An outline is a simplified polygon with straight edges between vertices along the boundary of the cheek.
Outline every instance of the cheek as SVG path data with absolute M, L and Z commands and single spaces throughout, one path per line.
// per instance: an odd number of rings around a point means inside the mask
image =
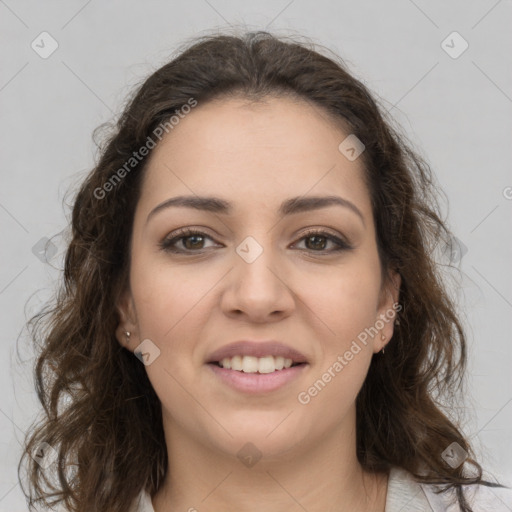
M 200 407 L 196 408 L 190 394 L 195 389 L 194 384 L 197 379 L 197 368 L 200 363 L 200 354 L 196 347 L 204 335 L 202 328 L 213 307 L 208 292 L 219 279 L 200 272 L 186 272 L 178 267 L 173 267 L 146 259 L 142 266 L 142 259 L 133 258 L 131 283 L 137 314 L 137 318 L 141 339 L 150 339 L 160 350 L 159 356 L 145 368 L 153 389 L 162 403 L 164 414 L 172 414 L 174 421 L 192 431 L 198 427 L 188 420 L 188 416 L 196 418 L 203 414 Z
M 374 324 L 377 318 L 380 287 L 380 267 L 372 261 L 357 260 L 354 258 L 353 264 L 348 264 L 317 279 L 307 287 L 307 300 L 309 305 L 326 326 L 326 331 L 332 341 L 338 348 L 342 348 L 344 343 L 349 342 L 365 329 Z
M 142 335 L 166 345 L 176 338 L 175 333 L 179 331 L 184 324 L 195 324 L 189 321 L 199 315 L 208 293 L 219 279 L 213 275 L 199 270 L 191 271 L 175 265 L 163 264 L 155 258 L 145 258 L 144 263 L 142 258 L 134 258 L 132 265 L 131 286 L 136 305 L 138 323 Z
M 319 317 L 325 320 L 326 327 L 316 341 L 320 349 L 318 363 L 305 386 L 297 397 L 298 403 L 304 408 L 304 412 L 314 417 L 323 417 L 323 423 L 335 424 L 341 421 L 347 412 L 353 405 L 366 377 L 373 355 L 373 332 L 370 328 L 375 325 L 380 285 L 380 266 L 377 270 L 371 266 L 353 267 L 352 271 L 341 272 L 330 280 L 325 293 L 310 293 L 309 299 Z

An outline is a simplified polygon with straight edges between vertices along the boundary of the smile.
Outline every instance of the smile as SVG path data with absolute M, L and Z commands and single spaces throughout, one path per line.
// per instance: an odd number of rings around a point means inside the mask
M 231 358 L 226 358 L 217 363 L 211 363 L 207 364 L 217 379 L 223 384 L 243 393 L 256 394 L 266 393 L 279 390 L 300 376 L 306 367 L 310 365 L 306 363 L 293 363 L 291 359 L 285 359 L 281 357 L 268 356 L 259 358 L 248 356 L 235 356 Z M 233 367 L 228 368 L 229 364 Z
M 269 355 L 262 357 L 235 355 L 237 356 L 224 358 L 217 363 L 220 367 L 246 373 L 255 373 L 266 374 L 292 367 L 294 363 L 292 359 L 278 356 Z

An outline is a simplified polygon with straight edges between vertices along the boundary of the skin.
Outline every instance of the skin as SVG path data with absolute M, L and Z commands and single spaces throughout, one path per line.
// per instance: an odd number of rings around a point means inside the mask
M 129 284 L 118 305 L 121 319 L 117 334 L 120 343 L 132 352 L 142 340 L 149 339 L 160 349 L 160 356 L 144 368 L 162 404 L 163 422 L 170 464 L 165 482 L 153 498 L 155 512 L 174 510 L 222 511 L 384 511 L 388 475 L 364 473 L 356 458 L 355 399 L 365 379 L 373 354 L 381 350 L 393 335 L 393 321 L 386 321 L 378 336 L 368 338 L 367 344 L 306 406 L 298 402 L 297 394 L 308 389 L 351 345 L 352 341 L 398 301 L 400 277 L 394 272 L 383 282 L 369 194 L 364 183 L 362 158 L 350 162 L 337 148 L 346 135 L 324 112 L 299 99 L 269 97 L 257 104 L 237 97 L 197 105 L 151 153 L 134 219 Z M 257 340 L 276 339 L 300 350 L 310 362 L 299 377 L 279 390 L 252 396 L 226 386 L 205 363 L 209 354 L 228 343 L 242 339 Z M 360 210 L 364 221 L 348 208 L 336 206 L 281 217 L 277 212 L 281 202 L 292 197 L 338 195 L 352 202 Z M 233 203 L 233 211 L 228 215 L 177 207 L 163 209 L 147 220 L 149 214 L 158 204 L 178 195 L 217 196 Z M 190 248 L 184 256 L 163 251 L 158 244 L 182 226 L 200 228 L 209 238 L 176 242 L 180 249 Z M 304 229 L 313 227 L 347 239 L 354 249 L 332 252 L 335 242 L 304 238 Z M 249 264 L 234 251 L 247 236 L 253 236 L 264 252 Z M 237 452 L 250 441 L 263 456 L 256 465 L 247 468 L 237 457 Z M 132 332 L 128 343 L 125 331 Z

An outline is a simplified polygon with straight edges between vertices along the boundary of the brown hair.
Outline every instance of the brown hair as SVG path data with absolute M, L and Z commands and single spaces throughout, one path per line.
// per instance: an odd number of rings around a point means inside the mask
M 365 145 L 363 160 L 371 200 L 382 269 L 395 269 L 401 276 L 400 302 L 404 309 L 384 356 L 375 355 L 357 401 L 357 455 L 362 466 L 369 471 L 386 471 L 392 466 L 404 467 L 421 482 L 442 483 L 455 488 L 463 511 L 470 511 L 460 484 L 482 483 L 482 467 L 472 458 L 467 459 L 474 467 L 472 476 L 445 463 L 440 454 L 454 441 L 471 454 L 471 449 L 461 430 L 446 416 L 438 402 L 441 397 L 450 398 L 460 391 L 467 354 L 463 329 L 443 283 L 432 252 L 438 243 L 450 244 L 451 234 L 440 216 L 432 175 L 428 165 L 404 143 L 405 138 L 386 119 L 365 86 L 348 72 L 340 58 L 323 56 L 306 43 L 261 32 L 240 35 L 211 35 L 200 38 L 148 78 L 130 100 L 108 139 L 102 145 L 99 161 L 78 191 L 72 211 L 72 237 L 65 257 L 64 282 L 54 303 L 28 323 L 35 343 L 40 345 L 34 372 L 37 392 L 45 416 L 28 434 L 18 472 L 26 457 L 30 505 L 41 502 L 47 505 L 63 502 L 70 511 L 126 511 L 143 488 L 153 496 L 163 480 L 168 466 L 160 403 L 139 360 L 119 344 L 114 334 L 119 321 L 115 304 L 127 283 L 132 222 L 147 158 L 142 159 L 110 187 L 107 196 L 98 193 L 152 135 L 157 127 L 194 98 L 199 104 L 230 95 L 257 101 L 270 94 L 298 96 L 354 133 Z M 45 471 L 30 455 L 44 441 L 57 451 L 57 462 Z

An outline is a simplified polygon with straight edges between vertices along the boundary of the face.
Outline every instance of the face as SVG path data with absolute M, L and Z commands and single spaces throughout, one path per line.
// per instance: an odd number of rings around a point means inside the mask
M 362 158 L 350 161 L 337 147 L 348 136 L 330 122 L 324 113 L 303 101 L 269 97 L 263 103 L 251 104 L 242 99 L 219 100 L 198 106 L 175 126 L 151 154 L 134 218 L 129 288 L 118 305 L 122 320 L 116 335 L 125 344 L 124 330 L 132 332 L 130 351 L 144 340 L 147 360 L 146 372 L 162 404 L 165 433 L 172 432 L 174 439 L 186 438 L 215 451 L 234 455 L 249 441 L 265 455 L 276 456 L 313 446 L 328 435 L 353 435 L 356 397 L 363 383 L 374 353 L 382 349 L 393 333 L 393 305 L 398 300 L 399 276 L 383 283 L 369 194 L 363 179 Z M 170 204 L 168 200 L 186 195 L 196 201 L 196 208 L 185 202 Z M 231 345 L 236 342 L 252 340 L 253 344 Z M 200 202 L 205 196 L 219 201 Z M 328 203 L 321 198 L 339 198 Z

